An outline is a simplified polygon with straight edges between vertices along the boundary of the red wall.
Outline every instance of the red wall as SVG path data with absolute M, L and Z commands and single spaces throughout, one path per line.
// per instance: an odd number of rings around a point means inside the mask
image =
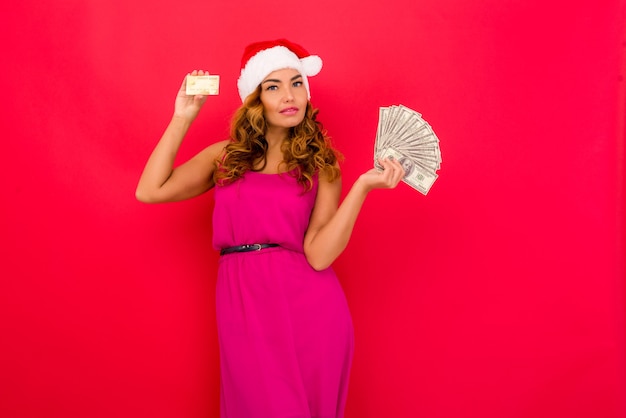
M 378 107 L 400 103 L 420 111 L 440 136 L 443 162 L 439 178 L 426 198 L 403 184 L 394 192 L 376 191 L 367 201 L 348 250 L 335 263 L 353 313 L 357 343 L 346 417 L 503 418 L 617 418 L 626 416 L 624 221 L 624 1 L 585 1 L 562 7 L 543 0 L 406 0 L 375 2 L 321 0 L 314 3 L 170 1 L 22 1 L 6 4 L 2 16 L 2 176 L 0 292 L 0 417 L 214 417 L 218 410 L 218 358 L 214 312 L 214 290 L 217 254 L 211 248 L 212 193 L 189 202 L 150 207 L 133 200 L 140 170 L 171 116 L 174 95 L 185 72 L 198 67 L 222 75 L 221 95 L 210 98 L 183 147 L 181 159 L 226 136 L 229 117 L 239 102 L 235 85 L 241 51 L 248 42 L 286 36 L 322 56 L 326 67 L 312 80 L 312 100 L 346 160 L 343 165 L 345 189 L 371 165 Z

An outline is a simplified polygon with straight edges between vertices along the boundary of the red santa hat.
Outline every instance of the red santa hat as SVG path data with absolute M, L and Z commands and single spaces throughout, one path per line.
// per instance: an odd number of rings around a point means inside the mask
M 287 68 L 298 70 L 302 76 L 304 85 L 307 90 L 309 100 L 310 94 L 307 76 L 313 76 L 318 74 L 322 67 L 322 61 L 319 56 L 311 55 L 301 46 L 285 39 L 253 43 L 247 46 L 242 57 L 241 68 L 241 73 L 237 83 L 238 90 L 242 101 L 259 86 L 265 77 L 274 71 Z

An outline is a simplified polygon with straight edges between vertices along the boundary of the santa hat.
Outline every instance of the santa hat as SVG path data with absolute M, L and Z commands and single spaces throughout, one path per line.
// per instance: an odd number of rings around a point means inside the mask
M 242 57 L 241 68 L 241 73 L 237 83 L 238 90 L 242 101 L 258 87 L 266 76 L 277 70 L 291 68 L 299 71 L 302 76 L 304 85 L 310 98 L 310 91 L 307 76 L 313 76 L 318 74 L 322 67 L 322 61 L 319 56 L 311 55 L 301 46 L 284 39 L 254 43 L 247 46 Z

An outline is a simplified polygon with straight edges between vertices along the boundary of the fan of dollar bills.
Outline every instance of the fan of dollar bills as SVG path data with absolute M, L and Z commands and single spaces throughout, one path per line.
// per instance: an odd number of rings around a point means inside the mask
M 396 106 L 381 107 L 379 111 L 379 119 L 374 152 L 375 166 L 380 169 L 377 159 L 381 158 L 396 159 L 401 163 L 406 172 L 403 181 L 426 196 L 437 177 L 436 171 L 440 168 L 441 154 L 439 147 L 439 140 L 430 126 L 422 117 L 420 113 L 401 105 Z

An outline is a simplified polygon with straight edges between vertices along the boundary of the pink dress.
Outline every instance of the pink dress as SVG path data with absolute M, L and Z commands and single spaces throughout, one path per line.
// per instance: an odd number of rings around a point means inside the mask
M 332 268 L 317 272 L 309 265 L 303 253 L 303 240 L 317 193 L 317 181 L 310 192 L 304 192 L 303 187 L 290 174 L 266 174 L 247 172 L 245 177 L 229 185 L 216 187 L 213 220 L 214 235 L 213 244 L 216 249 L 245 244 L 276 243 L 281 246 L 252 252 L 227 254 L 220 258 L 216 294 L 217 321 L 220 350 L 221 382 L 221 418 L 337 418 L 343 416 L 353 351 L 353 326 L 344 293 Z

